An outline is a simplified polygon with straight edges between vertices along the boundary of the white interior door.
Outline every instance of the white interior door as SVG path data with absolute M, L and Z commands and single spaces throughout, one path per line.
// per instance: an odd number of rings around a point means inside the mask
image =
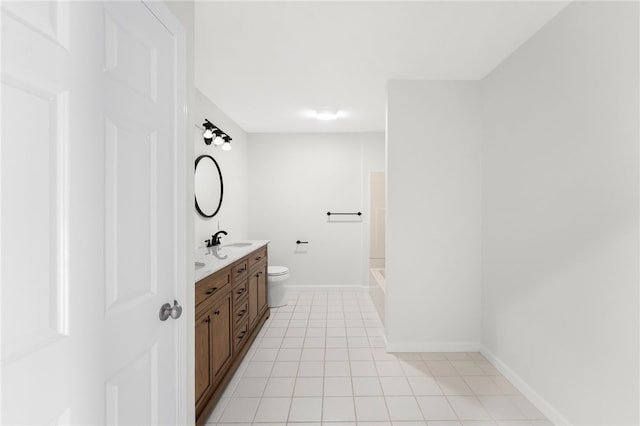
M 185 218 L 183 202 L 186 175 L 180 163 L 186 157 L 177 139 L 184 126 L 182 114 L 183 94 L 179 87 L 179 55 L 183 54 L 175 24 L 162 5 L 136 2 L 2 2 L 2 88 L 1 205 L 1 261 L 2 380 L 0 414 L 1 424 L 188 424 L 185 406 L 185 319 L 159 321 L 160 305 L 182 298 L 185 291 Z
M 158 316 L 160 306 L 178 299 L 178 259 L 179 253 L 177 217 L 176 104 L 176 58 L 174 37 L 160 21 L 141 3 L 106 3 L 105 28 L 105 72 L 106 94 L 105 129 L 106 223 L 106 293 L 107 367 L 108 375 L 106 394 L 107 424 L 177 424 L 176 402 L 177 396 L 176 374 L 178 327 L 185 319 L 161 321 Z

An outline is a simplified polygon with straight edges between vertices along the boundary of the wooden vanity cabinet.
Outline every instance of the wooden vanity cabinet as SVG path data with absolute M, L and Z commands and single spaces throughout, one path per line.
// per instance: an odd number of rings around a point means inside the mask
M 269 315 L 267 304 L 267 248 L 263 247 L 238 260 L 229 266 L 201 280 L 196 283 L 195 359 L 196 425 L 203 426 L 249 348 Z

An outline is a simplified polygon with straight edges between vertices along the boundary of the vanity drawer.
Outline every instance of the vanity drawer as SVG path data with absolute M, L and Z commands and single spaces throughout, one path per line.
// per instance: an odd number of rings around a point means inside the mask
M 234 285 L 232 293 L 233 307 L 238 306 L 239 301 L 243 299 L 247 295 L 248 291 L 248 280 L 244 279 L 243 281 Z
M 246 299 L 238 305 L 234 306 L 235 311 L 234 312 L 234 330 L 238 330 L 238 325 L 248 317 L 248 300 Z
M 244 321 L 238 326 L 234 330 L 234 339 L 233 344 L 234 352 L 237 352 L 241 348 L 248 338 L 249 331 L 248 328 L 248 321 Z
M 235 283 L 236 283 L 243 278 L 247 274 L 248 270 L 248 262 L 246 258 L 240 262 L 232 266 L 232 274 L 234 282 Z
M 267 249 L 266 247 L 264 248 L 259 250 L 253 253 L 248 257 L 249 267 L 250 270 L 256 268 L 262 264 L 266 263 L 267 257 Z
M 221 294 L 226 287 L 230 285 L 231 278 L 229 269 L 225 269 L 209 276 L 197 282 L 195 290 L 195 302 L 196 306 L 208 299 L 216 294 Z

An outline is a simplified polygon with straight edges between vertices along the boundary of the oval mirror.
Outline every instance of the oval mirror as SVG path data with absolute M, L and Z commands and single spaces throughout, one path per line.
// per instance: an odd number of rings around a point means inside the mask
M 200 215 L 210 218 L 216 215 L 220 209 L 222 203 L 223 193 L 223 181 L 220 167 L 214 158 L 208 155 L 201 155 L 196 159 L 195 164 L 194 189 L 195 195 L 195 205 L 196 209 Z

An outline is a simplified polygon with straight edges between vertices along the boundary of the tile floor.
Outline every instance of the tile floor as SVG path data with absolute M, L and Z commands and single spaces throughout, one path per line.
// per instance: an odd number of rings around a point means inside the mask
M 385 353 L 382 324 L 367 292 L 353 291 L 289 293 L 289 305 L 271 310 L 271 316 L 261 331 L 209 419 L 207 425 L 228 426 L 252 425 L 257 426 L 372 426 L 499 425 L 540 426 L 552 424 L 524 397 L 480 353 Z

